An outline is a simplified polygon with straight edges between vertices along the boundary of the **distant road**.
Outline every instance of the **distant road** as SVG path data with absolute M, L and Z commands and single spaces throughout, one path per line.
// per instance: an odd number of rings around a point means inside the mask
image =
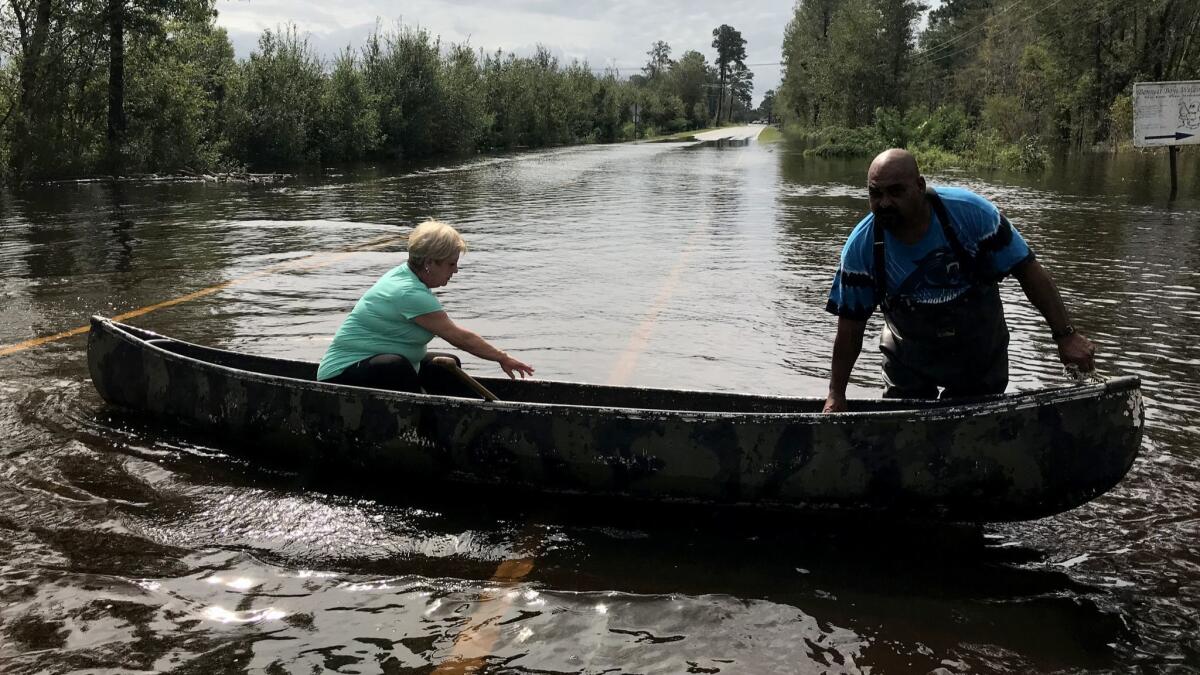
M 701 133 L 695 135 L 695 138 L 701 141 L 734 140 L 749 140 L 756 139 L 758 136 L 767 126 L 759 124 L 736 127 L 729 127 Z

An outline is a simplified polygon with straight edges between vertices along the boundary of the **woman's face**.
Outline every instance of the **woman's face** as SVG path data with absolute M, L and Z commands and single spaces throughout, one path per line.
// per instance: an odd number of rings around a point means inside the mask
M 434 288 L 445 286 L 453 275 L 458 271 L 458 263 L 460 255 L 457 253 L 449 258 L 438 261 L 430 261 L 427 265 L 426 279 L 423 279 L 429 288 Z

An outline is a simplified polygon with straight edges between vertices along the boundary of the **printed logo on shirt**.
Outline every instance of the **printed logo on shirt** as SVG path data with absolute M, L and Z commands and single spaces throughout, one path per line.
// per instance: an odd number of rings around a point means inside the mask
M 967 289 L 968 283 L 964 277 L 960 262 L 950 248 L 945 247 L 934 250 L 914 262 L 914 269 L 897 288 L 897 295 L 910 298 L 923 303 L 940 303 L 954 299 Z

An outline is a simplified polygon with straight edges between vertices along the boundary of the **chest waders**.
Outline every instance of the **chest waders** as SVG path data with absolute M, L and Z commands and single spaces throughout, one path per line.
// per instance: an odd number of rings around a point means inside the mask
M 925 195 L 937 215 L 945 237 L 954 254 L 959 274 L 971 284 L 969 290 L 952 301 L 936 304 L 916 303 L 911 297 L 888 294 L 887 285 L 883 228 L 874 223 L 874 265 L 875 289 L 885 321 L 880 339 L 887 398 L 938 398 L 937 387 L 944 387 L 942 398 L 948 398 L 1002 393 L 1007 386 L 1008 374 L 1007 351 L 1009 336 L 997 282 L 981 275 L 972 257 L 967 254 L 953 228 L 949 214 L 939 196 L 930 188 Z

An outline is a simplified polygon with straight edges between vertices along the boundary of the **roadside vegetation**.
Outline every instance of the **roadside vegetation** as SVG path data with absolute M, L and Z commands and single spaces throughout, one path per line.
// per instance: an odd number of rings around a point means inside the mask
M 400 161 L 494 150 L 623 141 L 682 132 L 751 118 L 752 75 L 744 63 L 745 39 L 727 24 L 713 30 L 712 60 L 693 48 L 674 58 L 667 42 L 653 43 L 643 72 L 627 77 L 577 62 L 562 63 L 545 48 L 525 56 L 444 42 L 425 29 L 401 25 L 375 31 L 364 44 L 325 59 L 293 25 L 265 31 L 247 60 L 237 60 L 226 32 L 216 25 L 216 0 L 9 0 L 0 6 L 0 44 L 7 56 L 0 64 L 0 104 L 6 112 L 0 123 L 0 177 L 9 182 L 92 176 L 166 173 L 221 174 L 314 168 L 343 163 Z
M 822 156 L 866 156 L 895 145 L 913 149 L 927 166 L 953 165 L 1034 171 L 1043 168 L 1058 151 L 1130 148 L 1133 111 L 1131 94 L 1133 82 L 1200 79 L 1200 13 L 1186 0 L 1060 0 L 1036 6 L 1005 0 L 945 0 L 929 13 L 927 28 L 917 33 L 918 19 L 928 7 L 917 0 L 798 0 L 783 43 L 784 78 L 773 106 L 790 136 L 807 145 L 809 153 Z
M 778 127 L 774 126 L 767 126 L 762 130 L 757 138 L 758 143 L 774 143 L 784 140 L 784 135 Z

